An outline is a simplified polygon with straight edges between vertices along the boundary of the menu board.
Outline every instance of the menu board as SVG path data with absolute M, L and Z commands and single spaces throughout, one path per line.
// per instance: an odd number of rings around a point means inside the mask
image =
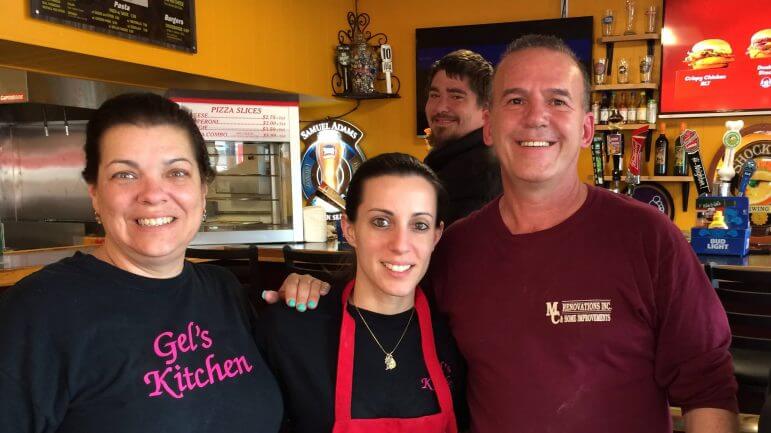
M 282 101 L 241 101 L 194 98 L 187 98 L 171 97 L 175 102 L 190 110 L 203 136 L 206 141 L 239 141 L 286 142 L 290 141 L 290 117 L 289 108 L 298 106 L 298 102 Z
M 197 52 L 196 42 L 194 0 L 30 0 L 31 17 L 88 30 L 95 31 L 193 53 Z
M 768 12 L 769 0 L 741 0 L 705 2 L 701 0 L 671 0 L 664 3 L 664 27 L 662 31 L 663 58 L 662 67 L 661 112 L 665 114 L 684 114 L 714 112 L 765 111 L 771 107 L 771 16 Z

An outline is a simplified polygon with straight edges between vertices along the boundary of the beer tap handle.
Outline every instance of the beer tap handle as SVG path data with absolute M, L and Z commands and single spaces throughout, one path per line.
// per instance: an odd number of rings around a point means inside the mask
M 391 46 L 387 44 L 382 44 L 380 47 L 380 51 L 382 63 L 382 69 L 385 75 L 386 81 L 386 93 L 391 95 L 392 91 L 392 79 L 391 75 L 393 71 L 392 57 L 392 53 Z
M 724 123 L 728 130 L 724 134 L 722 140 L 725 147 L 725 152 L 722 166 L 718 171 L 718 176 L 721 180 L 720 191 L 720 196 L 730 196 L 730 183 L 736 173 L 733 166 L 734 160 L 734 153 L 736 148 L 741 142 L 741 135 L 739 131 L 745 123 L 741 120 L 736 121 L 728 121 Z
M 592 153 L 592 159 L 594 175 L 594 185 L 599 186 L 604 185 L 604 169 L 602 156 L 603 140 L 602 136 L 594 136 L 591 149 Z
M 748 185 L 751 178 L 756 170 L 756 164 L 754 159 L 750 158 L 745 163 L 742 168 L 742 172 L 740 180 L 738 192 L 738 196 L 742 197 L 745 196 L 746 189 Z
M 632 148 L 628 167 L 627 178 L 627 194 L 631 196 L 633 193 L 636 186 L 640 183 L 641 163 L 642 153 L 648 133 L 649 126 L 646 125 L 633 131 L 632 138 Z
M 710 188 L 706 173 L 700 155 L 700 140 L 695 130 L 687 129 L 680 136 L 681 142 L 686 151 L 687 157 L 696 186 L 699 195 L 710 195 Z
M 69 126 L 66 112 L 66 108 L 63 107 L 63 118 L 65 131 L 65 135 L 68 136 L 69 136 Z
M 42 114 L 43 126 L 44 134 L 47 138 L 49 135 L 49 131 L 45 106 L 44 104 L 41 108 L 42 110 Z

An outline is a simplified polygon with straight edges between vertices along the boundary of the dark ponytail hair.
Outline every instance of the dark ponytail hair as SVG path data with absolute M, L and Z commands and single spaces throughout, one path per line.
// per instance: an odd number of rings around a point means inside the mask
M 435 173 L 427 166 L 411 155 L 400 153 L 384 153 L 366 161 L 358 168 L 349 184 L 346 196 L 346 205 L 345 214 L 350 222 L 355 222 L 358 215 L 358 209 L 363 199 L 364 186 L 367 180 L 383 176 L 418 176 L 429 182 L 435 190 L 437 199 L 436 207 L 437 211 L 436 220 L 437 226 L 444 221 L 448 198 L 445 190 Z

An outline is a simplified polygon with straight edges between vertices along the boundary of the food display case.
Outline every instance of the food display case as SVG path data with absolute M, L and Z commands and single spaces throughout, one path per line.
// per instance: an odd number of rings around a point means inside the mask
M 234 94 L 218 92 L 184 91 L 171 90 L 168 96 L 191 111 L 205 139 L 211 163 L 216 172 L 216 178 L 209 186 L 206 199 L 206 218 L 192 244 L 264 243 L 302 241 L 302 196 L 300 182 L 300 151 L 298 99 L 296 95 L 276 94 Z

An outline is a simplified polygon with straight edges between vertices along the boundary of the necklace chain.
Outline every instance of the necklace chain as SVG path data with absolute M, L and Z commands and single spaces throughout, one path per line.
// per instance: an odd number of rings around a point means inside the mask
M 385 370 L 391 370 L 396 368 L 396 362 L 393 354 L 397 349 L 405 336 L 415 312 L 414 308 L 411 309 L 411 313 L 407 323 L 399 339 L 394 347 L 390 352 L 386 351 L 364 318 L 358 307 L 354 303 L 354 307 L 366 328 L 373 339 L 378 346 L 385 355 Z

